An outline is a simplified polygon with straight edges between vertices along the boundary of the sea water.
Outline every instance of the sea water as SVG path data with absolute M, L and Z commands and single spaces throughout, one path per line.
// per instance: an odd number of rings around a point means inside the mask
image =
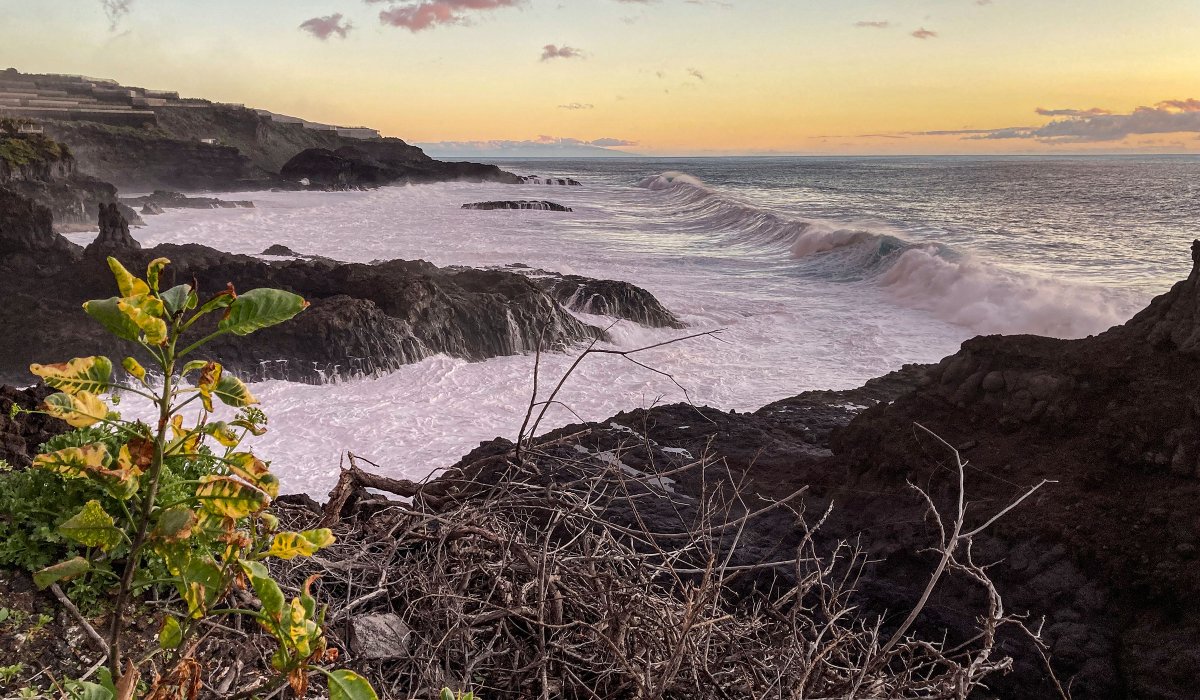
M 566 273 L 629 281 L 648 289 L 690 326 L 686 330 L 652 329 L 621 321 L 611 327 L 612 348 L 633 349 L 708 330 L 721 332 L 647 351 L 635 357 L 668 377 L 611 355 L 592 356 L 572 375 L 542 428 L 607 417 L 621 410 L 683 400 L 741 412 L 812 388 L 850 388 L 908 362 L 937 362 L 973 335 L 1008 332 L 1082 338 L 1123 321 L 1189 271 L 1188 246 L 1200 228 L 1200 158 L 1133 158 L 643 159 L 498 162 L 518 174 L 576 178 L 582 187 L 451 183 L 332 193 L 243 193 L 229 198 L 254 200 L 255 209 L 169 210 L 133 233 L 144 244 L 196 242 L 236 253 L 258 254 L 271 244 L 346 261 L 422 258 L 439 265 L 499 266 L 516 263 Z M 271 381 L 252 386 L 270 417 L 270 431 L 255 448 L 281 476 L 286 490 L 322 495 L 332 485 L 346 450 L 369 459 L 389 476 L 421 478 L 452 463 L 483 440 L 515 437 L 531 397 L 533 356 L 502 357 L 475 363 L 438 355 L 384 376 L 317 386 Z M 574 212 L 462 210 L 463 203 L 500 199 L 547 199 L 573 208 Z M 540 385 L 549 386 L 565 372 L 575 353 L 543 356 Z M 613 319 L 585 317 L 606 327 Z

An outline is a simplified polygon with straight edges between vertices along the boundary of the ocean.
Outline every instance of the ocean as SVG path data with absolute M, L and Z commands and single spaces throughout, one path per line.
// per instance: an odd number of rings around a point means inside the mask
M 576 178 L 582 187 L 451 183 L 334 193 L 252 192 L 222 197 L 254 200 L 256 209 L 174 210 L 151 218 L 133 235 L 144 244 L 197 242 L 236 253 L 258 254 L 272 243 L 345 261 L 422 258 L 439 265 L 501 266 L 518 262 L 543 269 L 633 282 L 648 289 L 690 326 L 687 330 L 647 329 L 625 321 L 612 326 L 613 347 L 633 349 L 701 331 L 720 330 L 720 335 L 673 344 L 639 355 L 639 360 L 671 375 L 671 379 L 613 356 L 591 357 L 570 379 L 546 427 L 607 417 L 621 410 L 686 399 L 716 407 L 743 412 L 808 389 L 852 387 L 909 362 L 937 362 L 973 335 L 1012 332 L 1079 338 L 1121 323 L 1190 270 L 1188 247 L 1200 230 L 1200 157 L 947 157 L 915 158 L 850 158 L 643 159 L 495 161 L 517 174 Z M 387 475 L 419 479 L 451 463 L 486 439 L 515 436 L 529 400 L 535 358 L 517 355 L 473 363 L 437 356 L 390 374 L 323 385 L 262 382 L 253 387 L 270 419 L 271 432 L 256 442 L 289 491 L 323 495 L 336 479 L 340 457 L 347 450 L 372 460 Z M 463 203 L 497 199 L 547 199 L 573 208 L 574 212 L 462 210 Z M 571 353 L 543 357 L 542 386 L 560 377 L 573 358 Z M 607 327 L 613 320 L 587 316 L 587 321 Z

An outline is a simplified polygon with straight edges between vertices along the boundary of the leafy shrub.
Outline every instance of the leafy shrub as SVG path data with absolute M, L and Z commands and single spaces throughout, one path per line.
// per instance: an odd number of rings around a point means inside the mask
M 307 556 L 334 542 L 329 529 L 282 533 L 267 507 L 280 488 L 268 465 L 242 446 L 246 439 L 266 431 L 266 418 L 246 384 L 215 362 L 188 358 L 213 338 L 228 334 L 242 336 L 288 320 L 308 306 L 302 298 L 281 290 L 256 289 L 239 296 L 232 286 L 202 303 L 190 284 L 159 291 L 159 276 L 168 259 L 151 261 L 144 280 L 135 277 L 114 258 L 108 258 L 121 296 L 86 302 L 84 311 L 116 336 L 139 344 L 159 376 L 157 382 L 133 356 L 122 361 L 127 381 L 114 381 L 112 361 L 105 357 L 87 357 L 50 365 L 33 364 L 30 370 L 59 393 L 47 397 L 40 411 L 65 421 L 77 430 L 47 442 L 28 474 L 10 483 L 7 498 L 31 497 L 8 528 L 21 529 L 33 552 L 7 555 L 36 570 L 33 581 L 42 589 L 70 579 L 110 587 L 115 591 L 108 654 L 114 689 L 89 683 L 89 697 L 110 698 L 136 686 L 139 671 L 132 663 L 121 665 L 125 605 L 138 590 L 159 580 L 171 584 L 187 609 L 164 617 L 159 635 L 171 672 L 155 678 L 152 698 L 185 694 L 199 682 L 200 663 L 189 656 L 189 643 L 209 615 L 236 614 L 251 617 L 279 643 L 271 664 L 297 696 L 304 697 L 311 670 L 325 674 L 331 700 L 368 700 L 377 698 L 369 683 L 349 670 L 326 671 L 321 665 L 337 658 L 324 636 L 324 610 L 310 593 L 311 578 L 289 603 L 262 561 Z M 108 403 L 125 394 L 150 401 L 158 416 L 153 425 L 123 419 Z M 221 604 L 236 587 L 251 588 L 258 599 L 258 609 L 221 609 Z M 183 338 L 203 317 L 220 312 L 215 331 L 183 347 Z M 241 410 L 228 422 L 213 418 L 217 402 Z M 185 417 L 187 407 L 198 414 L 193 423 Z

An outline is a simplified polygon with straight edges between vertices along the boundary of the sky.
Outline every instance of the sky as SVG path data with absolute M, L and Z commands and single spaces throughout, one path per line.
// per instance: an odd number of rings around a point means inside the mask
M 374 127 L 392 136 L 446 151 L 544 149 L 584 146 L 648 155 L 1148 153 L 1200 153 L 1200 0 L 167 0 L 0 0 L 5 39 L 0 45 L 0 68 L 89 75 L 343 125 Z

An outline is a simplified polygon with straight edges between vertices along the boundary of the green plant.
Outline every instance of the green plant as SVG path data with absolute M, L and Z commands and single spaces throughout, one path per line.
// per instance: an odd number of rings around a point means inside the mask
M 278 643 L 272 662 L 279 684 L 288 683 L 299 697 L 306 693 L 308 673 L 318 670 L 327 677 L 331 700 L 360 700 L 377 698 L 367 681 L 348 670 L 329 671 L 320 665 L 337 657 L 327 646 L 323 626 L 325 611 L 310 594 L 311 578 L 289 603 L 262 561 L 307 556 L 334 542 L 329 529 L 284 533 L 266 509 L 280 488 L 268 465 L 242 446 L 245 439 L 266 431 L 266 418 L 246 385 L 216 362 L 189 358 L 209 341 L 224 335 L 242 336 L 288 320 L 308 306 L 301 297 L 282 290 L 256 289 L 239 296 L 232 286 L 203 302 L 190 284 L 159 291 L 160 273 L 170 261 L 161 257 L 149 263 L 145 280 L 135 277 L 115 258 L 108 259 L 120 296 L 84 303 L 84 311 L 116 336 L 139 345 L 156 373 L 152 376 L 135 357 L 124 358 L 125 382 L 114 381 L 112 361 L 96 355 L 51 365 L 32 364 L 31 371 L 59 392 L 48 397 L 40 410 L 77 428 L 35 458 L 34 469 L 91 485 L 94 496 L 55 528 L 55 533 L 82 551 L 33 573 L 38 587 L 81 577 L 100 576 L 115 582 L 115 599 L 108 637 L 109 670 L 124 698 L 133 692 L 139 673 L 133 661 L 123 663 L 124 608 L 138 589 L 161 581 L 174 586 L 186 605 L 186 613 L 163 618 L 159 638 L 171 671 L 155 683 L 182 689 L 199 682 L 200 664 L 192 657 L 194 636 L 207 616 L 236 614 L 254 618 Z M 103 398 L 114 404 L 124 394 L 150 401 L 157 417 L 152 424 L 122 419 Z M 259 609 L 219 607 L 236 586 L 249 585 L 259 599 Z M 229 422 L 214 419 L 215 401 L 240 410 Z M 78 684 L 91 698 L 96 691 L 98 684 Z M 194 422 L 185 418 L 188 407 L 196 413 Z M 187 334 L 204 334 L 186 345 Z
M 19 662 L 14 664 L 6 666 L 0 666 L 0 685 L 7 685 L 14 681 L 24 670 L 24 664 Z
M 457 693 L 449 688 L 443 687 L 439 695 L 439 700 L 483 700 L 477 697 L 473 692 L 468 692 L 464 693 L 460 692 Z

